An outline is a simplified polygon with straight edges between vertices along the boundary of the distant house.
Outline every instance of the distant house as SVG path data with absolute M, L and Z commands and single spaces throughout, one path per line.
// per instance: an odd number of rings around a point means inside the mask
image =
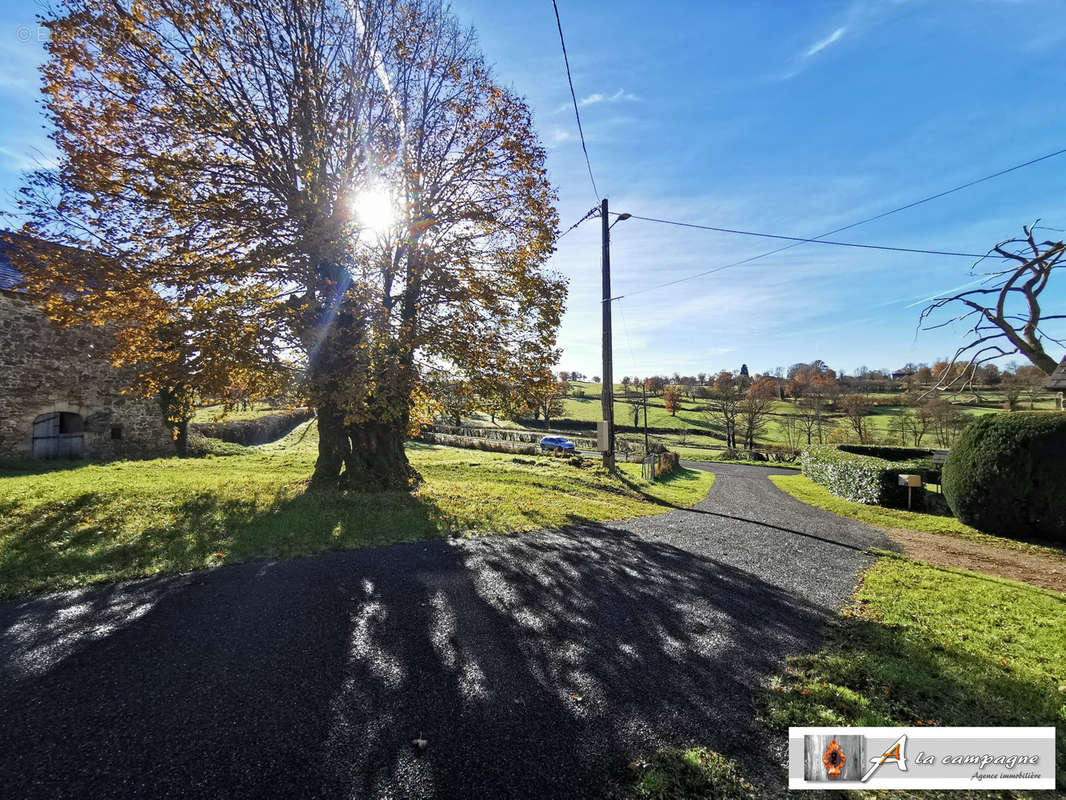
M 53 324 L 21 287 L 22 277 L 9 260 L 11 244 L 0 243 L 0 458 L 110 458 L 160 455 L 172 452 L 173 446 L 157 402 L 135 398 L 128 393 L 129 377 L 109 363 L 110 333 L 103 327 L 60 328 Z
M 900 380 L 908 378 L 913 376 L 917 373 L 913 370 L 900 370 L 892 373 L 892 378 L 895 380 Z

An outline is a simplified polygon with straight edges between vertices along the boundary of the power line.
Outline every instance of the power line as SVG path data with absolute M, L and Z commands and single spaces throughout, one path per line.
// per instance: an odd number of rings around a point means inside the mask
M 597 202 L 599 202 L 601 196 L 598 190 L 592 170 L 581 123 L 578 103 L 572 80 L 559 12 L 556 0 L 552 0 L 563 54 L 566 71 L 582 148 L 590 180 L 592 184 Z
M 750 231 L 697 224 L 630 214 L 631 218 L 656 223 L 706 230 L 723 233 L 791 241 L 797 243 L 810 243 L 837 246 L 911 253 L 978 258 L 983 258 L 987 254 L 980 254 L 941 250 L 934 250 L 838 241 L 815 237 L 799 237 Z
M 951 194 L 995 178 L 1054 157 L 1066 153 L 1066 148 L 1064 148 L 1007 168 L 960 185 L 862 220 L 826 233 L 817 238 L 830 235 L 877 220 Z
M 1020 169 L 1066 153 L 1066 147 L 951 188 L 844 226 L 828 231 L 805 241 L 810 242 L 904 211 Z M 804 241 L 796 241 L 773 250 L 670 281 L 633 291 L 629 295 L 639 294 L 670 286 L 728 269 L 744 265 L 779 253 L 804 243 Z
M 559 236 L 560 240 L 589 218 L 598 214 L 600 209 L 599 205 L 595 206 L 581 218 Z

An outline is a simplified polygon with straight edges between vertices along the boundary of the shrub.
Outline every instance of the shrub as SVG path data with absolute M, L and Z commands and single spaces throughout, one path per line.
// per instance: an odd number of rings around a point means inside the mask
M 192 433 L 188 439 L 187 452 L 190 457 L 223 456 L 229 456 L 242 455 L 248 452 L 247 448 L 242 445 L 225 441 L 215 438 L 207 437 L 197 433 Z
M 908 491 L 906 487 L 899 486 L 898 478 L 899 474 L 920 474 L 922 467 L 922 458 L 930 454 L 927 450 L 910 450 L 911 459 L 902 460 L 905 448 L 886 448 L 828 445 L 811 447 L 801 452 L 802 474 L 842 498 L 871 505 L 906 507 Z M 924 490 L 917 490 L 912 499 L 920 504 L 924 498 Z M 875 455 L 867 455 L 869 451 L 893 455 L 893 460 Z
M 1040 536 L 1066 542 L 1066 414 L 1059 412 L 1017 412 L 982 416 L 970 425 L 948 457 L 943 469 L 943 492 L 954 514 L 963 522 L 985 532 L 1010 537 Z

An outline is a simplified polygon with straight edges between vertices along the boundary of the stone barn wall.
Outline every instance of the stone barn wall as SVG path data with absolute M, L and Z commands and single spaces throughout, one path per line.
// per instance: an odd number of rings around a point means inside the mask
M 58 412 L 82 433 L 81 450 L 84 458 L 102 459 L 170 455 L 174 449 L 157 402 L 135 398 L 121 392 L 128 384 L 108 360 L 109 335 L 104 328 L 85 327 L 62 329 L 56 326 L 22 294 L 0 290 L 0 457 L 28 458 L 33 456 L 35 422 Z M 46 429 L 43 422 L 38 425 L 39 436 Z

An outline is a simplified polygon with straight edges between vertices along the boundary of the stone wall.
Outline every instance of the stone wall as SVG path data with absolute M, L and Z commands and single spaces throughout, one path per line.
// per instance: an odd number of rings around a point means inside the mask
M 157 403 L 122 393 L 129 383 L 108 361 L 109 336 L 104 328 L 87 327 L 59 329 L 23 295 L 0 290 L 0 457 L 31 458 L 35 419 L 57 411 L 79 414 L 83 422 L 82 447 L 84 457 L 98 459 L 171 455 L 174 449 Z

